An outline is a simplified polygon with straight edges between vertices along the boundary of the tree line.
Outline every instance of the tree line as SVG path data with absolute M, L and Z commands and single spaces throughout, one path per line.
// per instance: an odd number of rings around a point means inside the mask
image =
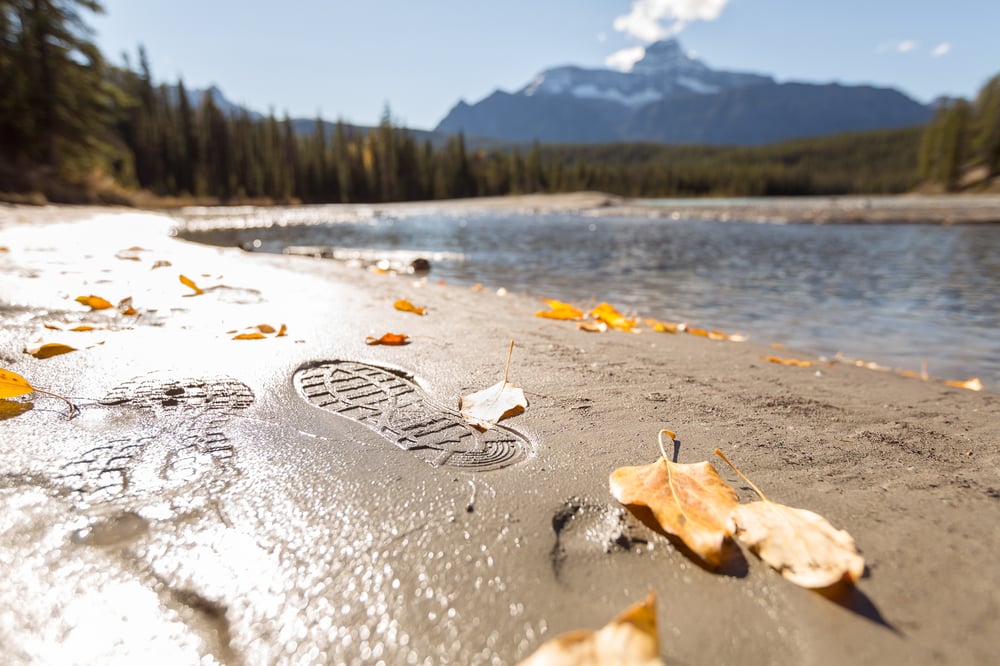
M 965 164 L 975 156 L 996 172 L 1000 138 L 1000 85 L 995 77 L 973 104 L 959 100 L 942 107 L 929 127 L 819 137 L 762 147 L 668 146 L 651 144 L 470 146 L 460 133 L 433 144 L 396 125 L 387 106 L 377 127 L 364 129 L 317 118 L 311 123 L 219 107 L 210 91 L 192 99 L 182 80 L 170 85 L 154 82 L 145 52 L 140 48 L 135 65 L 110 66 L 94 44 L 83 14 L 103 11 L 98 0 L 0 0 L 0 192 L 42 189 L 51 200 L 74 197 L 51 183 L 96 183 L 126 199 L 141 190 L 161 198 L 204 201 L 377 202 L 586 190 L 643 197 L 806 195 L 905 192 L 924 179 L 957 185 Z
M 1000 73 L 982 86 L 974 100 L 952 99 L 940 103 L 934 117 L 924 133 L 919 156 L 919 171 L 922 178 L 940 185 L 950 191 L 958 190 L 973 182 L 989 181 L 1000 173 Z

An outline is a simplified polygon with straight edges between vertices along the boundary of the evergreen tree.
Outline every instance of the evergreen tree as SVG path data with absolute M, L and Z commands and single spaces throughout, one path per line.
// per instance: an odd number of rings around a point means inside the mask
M 115 108 L 123 99 L 106 74 L 104 60 L 91 39 L 91 31 L 84 22 L 82 12 L 103 12 L 97 0 L 1 0 L 0 5 L 0 91 L 0 133 L 4 153 L 13 158 L 53 166 L 61 173 L 72 176 L 79 175 L 107 161 L 113 151 L 108 141 L 108 129 L 113 126 Z

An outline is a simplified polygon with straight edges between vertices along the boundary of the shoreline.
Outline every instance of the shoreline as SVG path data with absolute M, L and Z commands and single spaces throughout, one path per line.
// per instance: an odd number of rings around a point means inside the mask
M 179 663 L 209 657 L 223 663 L 393 662 L 515 663 L 556 633 L 597 627 L 652 588 L 658 593 L 659 633 L 667 663 L 990 663 L 997 648 L 1000 571 L 985 565 L 1000 546 L 1000 534 L 984 527 L 1000 520 L 998 397 L 849 366 L 802 368 L 762 362 L 768 347 L 652 332 L 591 334 L 536 316 L 537 300 L 366 272 L 330 262 L 204 246 L 166 237 L 175 220 L 148 213 L 78 209 L 0 209 L 5 322 L 0 338 L 1 366 L 75 400 L 81 413 L 67 422 L 64 407 L 42 396 L 4 401 L 1 556 L 11 564 L 10 588 L 0 593 L 13 661 L 101 661 L 108 646 L 135 657 L 155 643 Z M 680 462 L 709 461 L 720 447 L 774 500 L 814 510 L 853 535 L 867 561 L 869 574 L 837 601 L 792 585 L 745 550 L 743 568 L 720 574 L 706 570 L 615 502 L 606 487 L 612 469 L 654 461 L 661 427 L 677 432 Z M 517 341 L 509 378 L 528 393 L 526 412 L 503 422 L 518 454 L 487 471 L 429 464 L 419 448 L 400 447 L 365 423 L 323 407 L 325 393 L 309 394 L 309 372 L 357 370 L 397 373 L 432 417 L 454 409 L 459 397 L 497 382 L 510 339 Z M 139 317 L 88 311 L 73 299 L 84 292 L 117 301 L 131 295 Z M 37 337 L 81 340 L 73 353 L 36 360 L 21 350 Z M 227 332 L 262 323 L 288 326 L 288 336 L 242 341 Z M 390 330 L 412 336 L 405 347 L 368 347 L 363 338 Z M 425 318 L 393 310 L 397 297 L 430 308 Z M 101 324 L 101 343 L 67 330 L 70 324 Z M 733 474 L 719 469 L 746 502 L 754 497 Z M 198 295 L 177 280 L 182 273 L 201 287 Z

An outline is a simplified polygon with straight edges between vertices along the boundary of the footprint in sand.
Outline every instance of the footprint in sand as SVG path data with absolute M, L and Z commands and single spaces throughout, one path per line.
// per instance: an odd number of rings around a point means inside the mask
M 531 454 L 531 444 L 526 437 L 509 428 L 498 426 L 484 433 L 470 427 L 456 411 L 435 404 L 413 380 L 412 376 L 400 371 L 353 361 L 333 360 L 305 364 L 294 373 L 293 382 L 298 392 L 313 405 L 364 425 L 402 449 L 408 451 L 434 467 L 443 466 L 474 472 L 500 469 L 524 460 Z
M 232 463 L 234 448 L 226 432 L 226 424 L 231 418 L 254 403 L 254 396 L 249 387 L 233 379 L 171 379 L 152 375 L 131 380 L 111 390 L 99 403 L 108 411 L 107 420 L 124 425 L 121 437 L 105 441 L 81 453 L 63 466 L 55 480 L 72 489 L 77 502 L 86 505 L 150 495 L 169 497 L 194 485 L 209 486 L 226 483 L 227 476 L 236 470 Z

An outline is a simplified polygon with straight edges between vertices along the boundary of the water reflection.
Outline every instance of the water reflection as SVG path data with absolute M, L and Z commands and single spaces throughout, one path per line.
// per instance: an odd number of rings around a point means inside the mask
M 435 263 L 432 275 L 460 285 L 480 283 L 572 301 L 605 300 L 656 318 L 694 321 L 704 326 L 748 332 L 759 342 L 779 341 L 805 351 L 829 355 L 837 352 L 915 371 L 926 358 L 931 375 L 958 378 L 979 375 L 990 388 L 1000 387 L 1000 295 L 1000 227 L 993 225 L 944 227 L 923 225 L 788 225 L 639 218 L 589 217 L 577 214 L 523 214 L 501 211 L 462 213 L 422 210 L 400 215 L 328 224 L 198 232 L 191 238 L 224 246 L 261 239 L 261 251 L 280 252 L 288 245 L 330 245 L 347 248 L 460 252 L 466 259 Z

